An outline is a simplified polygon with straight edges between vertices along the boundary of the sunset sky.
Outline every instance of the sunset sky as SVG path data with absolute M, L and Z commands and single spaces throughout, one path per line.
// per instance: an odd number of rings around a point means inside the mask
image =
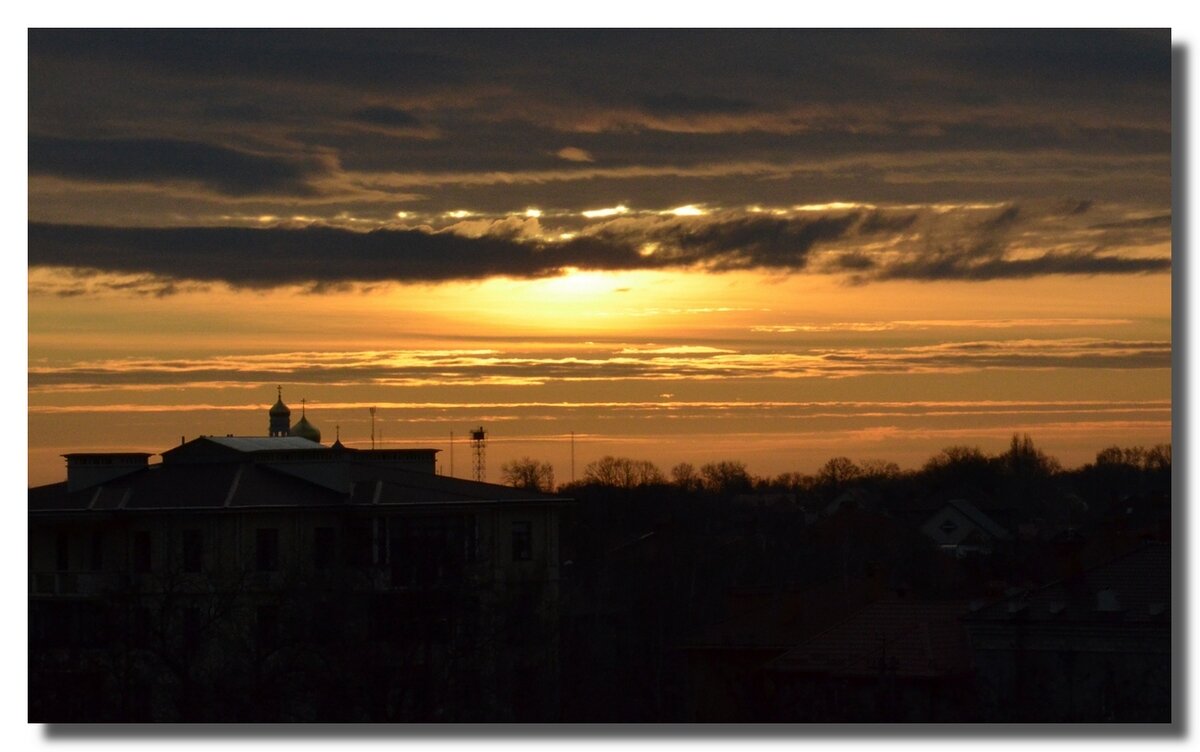
M 571 480 L 570 437 L 575 434 L 575 474 L 606 453 L 650 460 L 662 467 L 737 458 L 758 475 L 812 471 L 835 455 L 917 466 L 944 446 L 965 444 L 996 453 L 1019 431 L 1071 467 L 1109 446 L 1171 441 L 1171 37 L 1169 31 L 441 31 L 33 31 L 28 36 L 28 465 L 30 485 L 62 480 L 66 451 L 161 451 L 202 434 L 264 435 L 277 384 L 298 418 L 301 400 L 326 441 L 370 447 L 370 405 L 385 446 L 441 448 L 440 467 L 462 477 L 471 476 L 466 431 L 481 424 L 489 431 L 488 480 L 499 481 L 502 462 L 525 455 L 553 463 L 559 483 Z

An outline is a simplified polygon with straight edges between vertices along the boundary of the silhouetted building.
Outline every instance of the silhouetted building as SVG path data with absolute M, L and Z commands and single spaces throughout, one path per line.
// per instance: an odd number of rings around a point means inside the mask
M 776 720 L 819 722 L 939 722 L 970 720 L 973 714 L 973 670 L 967 639 L 958 618 L 967 611 L 965 603 L 924 601 L 895 597 L 874 602 L 770 662 L 768 667 L 774 678 L 773 702 Z
M 1171 720 L 1171 588 L 1170 545 L 1151 541 L 1131 552 L 1053 584 L 1015 594 L 965 617 L 978 670 L 980 706 L 983 720 L 1028 722 L 1051 721 L 1099 722 L 1104 721 L 1166 722 Z
M 565 498 L 435 474 L 435 449 L 359 450 L 324 446 L 302 435 L 310 424 L 303 418 L 284 435 L 265 437 L 202 437 L 163 452 L 161 464 L 148 464 L 148 453 L 67 454 L 67 481 L 29 489 L 31 720 L 554 720 L 558 701 L 559 518 Z M 277 435 L 290 415 L 280 399 L 270 411 L 270 432 Z
M 939 545 L 942 550 L 961 556 L 972 554 L 991 554 L 994 543 L 1011 539 L 1009 533 L 994 520 L 969 502 L 960 499 L 949 501 L 921 525 L 921 531 Z

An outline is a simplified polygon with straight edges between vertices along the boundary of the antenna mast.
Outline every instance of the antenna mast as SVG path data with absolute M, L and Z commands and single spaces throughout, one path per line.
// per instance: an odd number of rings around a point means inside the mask
M 376 407 L 372 405 L 369 409 L 371 420 L 371 447 L 373 451 L 375 448 L 375 425 Z

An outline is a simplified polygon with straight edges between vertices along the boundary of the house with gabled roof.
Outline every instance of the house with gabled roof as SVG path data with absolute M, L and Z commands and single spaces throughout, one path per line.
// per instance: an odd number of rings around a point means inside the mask
M 962 499 L 949 501 L 921 524 L 920 530 L 944 550 L 960 557 L 971 554 L 989 554 L 995 543 L 1012 539 L 1009 532 L 989 516 L 967 501 Z

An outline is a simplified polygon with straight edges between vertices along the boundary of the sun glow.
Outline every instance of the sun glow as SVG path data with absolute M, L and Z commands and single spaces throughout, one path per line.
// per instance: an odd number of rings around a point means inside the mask
M 625 214 L 630 210 L 624 204 L 613 207 L 591 210 L 581 212 L 582 216 L 586 218 L 602 218 Z
M 541 282 L 547 292 L 553 295 L 567 296 L 573 298 L 579 296 L 593 296 L 609 292 L 616 288 L 610 275 L 604 273 L 583 271 L 573 268 L 568 268 L 563 275 L 548 279 Z

